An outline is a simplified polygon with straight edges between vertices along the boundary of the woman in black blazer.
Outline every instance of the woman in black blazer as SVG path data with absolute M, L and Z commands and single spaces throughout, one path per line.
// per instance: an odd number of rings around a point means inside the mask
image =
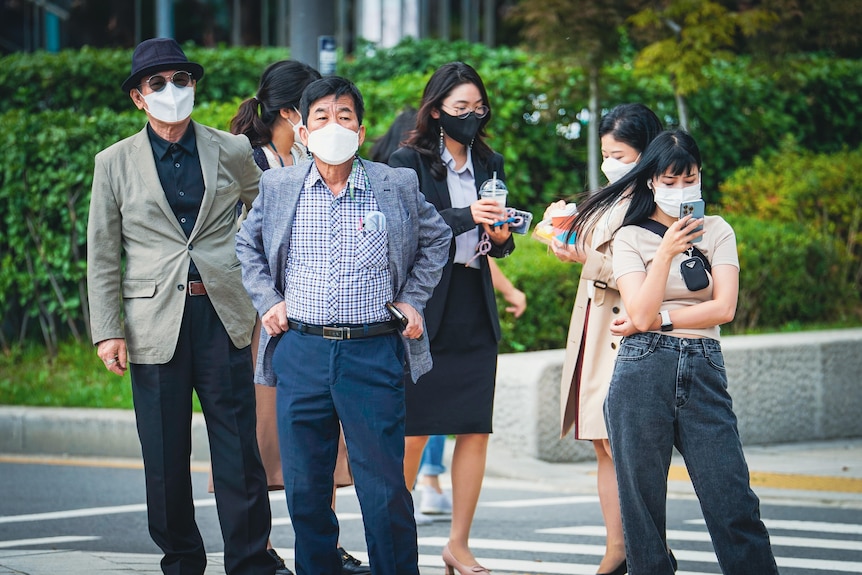
M 453 503 L 450 537 L 442 552 L 447 574 L 480 575 L 488 570 L 478 565 L 468 545 L 469 532 L 481 488 L 489 435 L 492 430 L 493 399 L 500 327 L 487 257 L 507 257 L 515 248 L 508 226 L 491 227 L 505 215 L 494 199 L 478 199 L 478 187 L 489 178 L 505 179 L 503 158 L 484 142 L 484 129 L 491 116 L 487 93 L 479 74 L 467 64 L 456 62 L 443 65 L 434 73 L 425 88 L 414 128 L 403 147 L 391 155 L 389 165 L 413 168 L 418 174 L 421 190 L 452 229 L 454 237 L 447 266 L 424 312 L 435 367 L 414 385 L 406 384 L 405 478 L 409 487 L 414 484 L 422 452 L 429 435 L 456 435 L 456 441 L 451 470 Z

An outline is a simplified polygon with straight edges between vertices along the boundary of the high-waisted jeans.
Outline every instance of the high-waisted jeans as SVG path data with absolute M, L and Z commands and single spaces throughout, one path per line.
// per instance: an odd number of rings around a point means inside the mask
M 723 573 L 737 575 L 766 575 L 778 573 L 767 531 L 760 518 L 759 501 L 750 488 L 749 476 L 728 391 L 724 361 L 719 342 L 710 338 L 690 339 L 649 332 L 623 338 L 605 405 L 605 417 L 616 468 L 625 539 L 629 575 L 673 575 L 666 540 L 666 505 L 668 472 L 674 445 L 682 455 L 700 504 Z

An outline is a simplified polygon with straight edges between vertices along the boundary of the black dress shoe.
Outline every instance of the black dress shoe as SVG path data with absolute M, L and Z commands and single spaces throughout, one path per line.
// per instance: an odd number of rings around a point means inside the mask
M 616 567 L 613 571 L 605 574 L 596 574 L 599 575 L 624 575 L 628 572 L 627 569 L 627 563 L 625 558 L 622 563 Z
M 342 560 L 342 575 L 370 575 L 371 571 L 369 567 L 362 564 L 362 562 L 351 555 L 343 548 L 339 546 L 338 551 Z
M 276 568 L 275 575 L 294 575 L 292 571 L 287 567 L 284 561 L 277 553 L 275 549 L 269 548 L 267 551 L 271 557 L 275 560 L 277 565 Z

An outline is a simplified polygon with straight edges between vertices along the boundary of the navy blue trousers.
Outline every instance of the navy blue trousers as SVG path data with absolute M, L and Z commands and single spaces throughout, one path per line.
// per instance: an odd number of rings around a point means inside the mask
M 287 503 L 295 533 L 295 564 L 297 575 L 341 575 L 342 563 L 336 549 L 340 528 L 331 504 L 340 422 L 343 428 L 356 490 L 363 517 L 370 567 L 374 575 L 418 575 L 418 550 L 412 498 L 405 484 L 403 472 L 404 442 L 404 349 L 399 334 L 392 334 L 353 340 L 336 341 L 291 330 L 281 337 L 273 357 L 273 365 L 277 378 L 277 406 L 279 438 Z
M 167 364 L 130 364 L 134 405 L 145 470 L 149 528 L 152 538 L 165 554 L 160 565 L 165 575 L 203 575 L 207 563 L 203 542 L 195 520 L 190 470 L 192 403 L 192 390 L 197 393 L 205 417 L 209 441 L 216 503 L 224 544 L 225 571 L 230 575 L 272 575 L 276 564 L 266 551 L 271 521 L 266 479 L 257 446 L 254 384 L 250 348 L 237 349 L 231 341 L 207 296 L 188 297 L 185 308 L 175 355 Z

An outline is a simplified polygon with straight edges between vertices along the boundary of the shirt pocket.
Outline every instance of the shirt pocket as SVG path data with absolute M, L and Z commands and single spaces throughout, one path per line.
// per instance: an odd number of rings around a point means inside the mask
M 358 234 L 356 245 L 356 264 L 357 268 L 372 268 L 379 269 L 388 267 L 388 232 L 385 230 L 360 230 Z

